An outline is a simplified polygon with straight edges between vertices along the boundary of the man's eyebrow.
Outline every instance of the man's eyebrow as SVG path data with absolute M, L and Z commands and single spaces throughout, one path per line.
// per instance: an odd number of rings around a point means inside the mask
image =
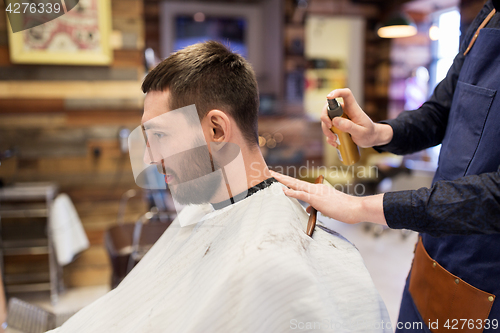
M 165 130 L 170 128 L 170 126 L 166 124 L 159 124 L 152 122 L 154 123 L 144 124 L 142 125 L 145 131 L 146 130 L 152 130 L 154 129 L 159 130 L 157 129 Z

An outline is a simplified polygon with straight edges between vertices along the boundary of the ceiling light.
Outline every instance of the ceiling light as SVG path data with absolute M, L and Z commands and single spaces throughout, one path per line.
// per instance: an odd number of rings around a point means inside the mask
M 439 33 L 440 31 L 438 26 L 434 25 L 432 25 L 429 30 L 429 38 L 433 41 L 437 41 L 439 38 Z
M 401 12 L 397 12 L 397 13 L 390 17 L 377 31 L 378 35 L 382 38 L 397 38 L 408 37 L 413 36 L 417 34 L 417 29 L 415 24 L 408 16 Z

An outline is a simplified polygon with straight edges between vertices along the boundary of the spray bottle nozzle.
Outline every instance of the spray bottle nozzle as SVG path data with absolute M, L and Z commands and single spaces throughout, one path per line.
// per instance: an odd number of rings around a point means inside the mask
M 342 106 L 339 104 L 335 98 L 331 99 L 327 99 L 328 105 L 328 109 L 327 107 L 328 113 L 328 115 L 331 120 L 335 117 L 337 117 L 342 116 L 343 112 Z

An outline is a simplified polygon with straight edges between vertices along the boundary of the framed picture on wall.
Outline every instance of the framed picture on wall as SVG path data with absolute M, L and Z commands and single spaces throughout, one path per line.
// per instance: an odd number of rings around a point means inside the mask
M 111 0 L 86 0 L 72 1 L 75 5 L 68 8 L 68 0 L 60 0 L 61 7 L 53 6 L 52 10 L 59 8 L 64 11 L 64 14 L 45 23 L 14 33 L 11 27 L 9 27 L 9 44 L 10 56 L 12 63 L 25 64 L 83 65 L 111 65 L 113 55 L 110 43 L 111 27 Z M 22 20 L 29 26 L 31 20 L 43 17 L 38 14 L 30 16 L 29 9 L 23 15 Z

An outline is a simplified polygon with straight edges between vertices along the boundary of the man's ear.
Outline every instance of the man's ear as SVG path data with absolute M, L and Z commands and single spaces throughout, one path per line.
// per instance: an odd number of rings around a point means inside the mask
M 218 110 L 212 110 L 208 112 L 205 118 L 207 121 L 209 129 L 209 139 L 214 142 L 220 143 L 229 141 L 232 134 L 231 127 L 231 121 L 229 117 L 222 111 Z

